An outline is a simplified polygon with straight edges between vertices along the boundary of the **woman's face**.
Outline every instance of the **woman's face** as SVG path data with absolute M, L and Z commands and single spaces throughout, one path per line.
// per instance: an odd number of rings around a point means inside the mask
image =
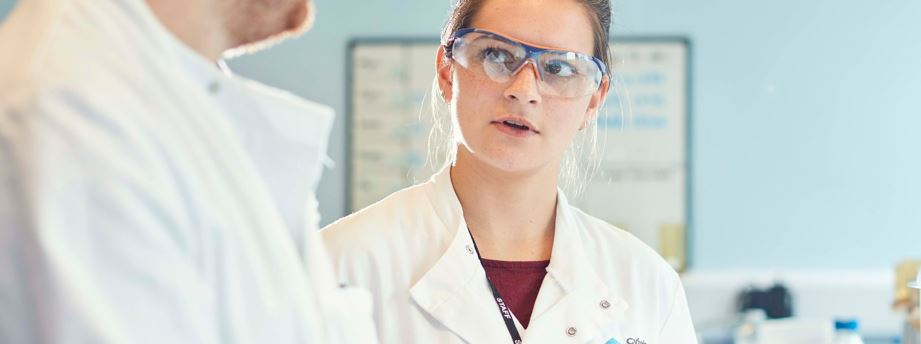
M 559 163 L 567 147 L 579 130 L 593 119 L 606 93 L 606 84 L 594 93 L 573 98 L 540 94 L 537 67 L 532 63 L 527 63 L 508 82 L 498 82 L 444 59 L 444 50 L 439 50 L 439 82 L 445 101 L 451 105 L 454 123 L 460 134 L 459 151 L 459 156 L 468 152 L 476 159 L 498 169 L 510 172 L 524 172 L 548 168 L 559 170 Z M 490 31 L 532 46 L 577 52 L 591 56 L 594 48 L 592 25 L 587 9 L 576 0 L 528 0 L 524 1 L 486 0 L 469 27 Z M 508 121 L 526 125 L 527 131 L 508 123 Z

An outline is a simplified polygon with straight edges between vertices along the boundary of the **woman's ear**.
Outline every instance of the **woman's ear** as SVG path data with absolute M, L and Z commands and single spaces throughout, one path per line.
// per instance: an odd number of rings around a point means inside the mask
M 449 105 L 453 97 L 452 90 L 453 83 L 452 64 L 451 59 L 445 56 L 445 48 L 443 45 L 438 48 L 436 55 L 436 72 L 438 84 L 441 92 L 442 100 Z
M 589 103 L 582 123 L 579 130 L 582 130 L 586 128 L 588 123 L 597 117 L 599 109 L 603 105 L 608 93 L 610 82 L 608 77 L 604 75 L 600 87 L 592 95 Z

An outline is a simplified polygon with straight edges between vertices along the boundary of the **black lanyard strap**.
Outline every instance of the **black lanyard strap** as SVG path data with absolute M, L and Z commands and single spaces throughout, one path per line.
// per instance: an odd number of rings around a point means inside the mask
M 511 311 L 506 304 L 499 291 L 491 281 L 487 274 L 486 277 L 487 281 L 506 327 L 512 339 L 512 344 L 521 344 L 522 340 L 514 321 Z M 471 233 L 470 232 L 471 242 L 472 240 L 479 262 L 483 265 L 481 256 L 476 243 Z M 485 266 L 484 268 L 484 275 L 485 273 Z M 469 227 L 468 232 L 469 234 Z

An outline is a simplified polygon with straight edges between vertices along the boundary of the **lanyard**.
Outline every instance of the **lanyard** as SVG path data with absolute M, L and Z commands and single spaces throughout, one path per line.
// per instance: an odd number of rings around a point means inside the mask
M 512 344 L 521 344 L 522 340 L 516 326 L 511 312 L 498 291 L 487 275 L 486 277 L 487 281 L 506 327 L 512 339 Z M 470 236 L 477 254 L 479 260 L 482 266 L 482 258 L 471 232 Z M 485 267 L 484 272 L 485 274 Z

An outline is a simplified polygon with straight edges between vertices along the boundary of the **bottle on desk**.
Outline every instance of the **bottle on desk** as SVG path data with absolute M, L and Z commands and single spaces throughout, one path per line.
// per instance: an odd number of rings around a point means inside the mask
M 855 319 L 840 319 L 835 321 L 835 327 L 834 344 L 865 344 L 858 333 L 858 321 Z

